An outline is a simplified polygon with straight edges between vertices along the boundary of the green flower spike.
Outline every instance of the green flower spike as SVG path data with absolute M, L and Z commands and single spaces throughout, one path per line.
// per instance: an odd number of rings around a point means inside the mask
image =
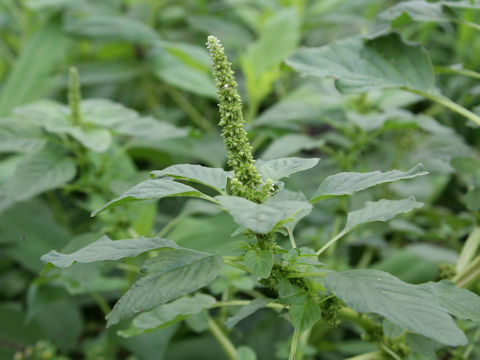
M 213 36 L 209 36 L 207 42 L 213 64 L 213 70 L 216 81 L 217 91 L 220 101 L 219 105 L 220 119 L 219 125 L 223 128 L 222 135 L 224 139 L 225 146 L 228 152 L 227 163 L 234 171 L 234 176 L 231 180 L 230 185 L 231 195 L 239 196 L 258 203 L 264 202 L 271 194 L 273 188 L 273 184 L 272 180 L 268 180 L 263 184 L 261 177 L 255 165 L 255 161 L 252 154 L 252 148 L 248 140 L 247 134 L 243 127 L 245 122 L 242 111 L 242 101 L 237 89 L 237 84 L 234 78 L 234 74 L 224 52 L 224 49 L 219 40 Z
M 68 101 L 71 112 L 71 118 L 74 125 L 78 125 L 82 122 L 80 109 L 81 97 L 81 92 L 79 80 L 79 75 L 77 70 L 75 67 L 71 67 L 69 71 L 69 80 L 68 97 Z

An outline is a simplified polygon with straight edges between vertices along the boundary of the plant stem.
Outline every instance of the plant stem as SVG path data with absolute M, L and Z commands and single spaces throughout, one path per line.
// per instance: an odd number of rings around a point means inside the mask
M 252 302 L 249 300 L 232 300 L 228 301 L 221 301 L 216 303 L 209 308 L 214 308 L 228 306 L 244 306 L 249 304 Z M 286 306 L 283 305 L 278 303 L 272 302 L 273 303 L 269 303 L 265 306 L 268 308 L 280 310 L 284 309 Z
M 68 100 L 71 113 L 71 118 L 74 125 L 80 125 L 82 122 L 82 118 L 80 110 L 81 96 L 81 92 L 79 80 L 79 75 L 77 70 L 75 67 L 71 67 L 69 71 L 69 77 Z
M 471 233 L 465 242 L 458 260 L 456 268 L 458 274 L 462 272 L 467 266 L 471 261 L 480 246 L 480 227 L 476 227 Z
M 111 309 L 109 305 L 101 295 L 97 292 L 92 292 L 91 295 L 99 306 L 104 314 L 105 315 L 109 314 L 111 311 Z
M 474 260 L 460 273 L 455 276 L 452 280 L 460 287 L 468 287 L 472 284 L 479 280 L 480 280 L 480 256 L 479 256 Z
M 448 98 L 438 95 L 431 94 L 423 91 L 404 87 L 402 89 L 422 96 L 428 99 L 438 103 L 461 115 L 474 122 L 478 125 L 480 125 L 480 116 L 479 116 L 467 109 L 457 104 Z
M 294 360 L 296 359 L 296 355 L 298 343 L 301 334 L 300 333 L 297 329 L 296 329 L 295 328 L 292 340 L 291 348 L 290 353 L 289 360 Z
M 218 325 L 213 319 L 209 317 L 208 320 L 209 329 L 221 346 L 230 360 L 235 360 L 237 352 L 234 346 L 231 342 L 229 338 L 226 336 Z
M 339 233 L 334 237 L 330 240 L 317 251 L 316 254 L 318 256 L 320 255 L 337 241 L 347 233 L 348 232 L 342 231 Z
M 435 71 L 440 74 L 453 74 L 466 76 L 471 77 L 475 79 L 480 79 L 480 73 L 471 70 L 463 69 L 456 69 L 447 67 L 437 66 L 439 67 L 435 67 Z
M 292 248 L 297 248 L 297 247 L 294 236 L 290 228 L 288 227 L 286 227 L 289 237 Z

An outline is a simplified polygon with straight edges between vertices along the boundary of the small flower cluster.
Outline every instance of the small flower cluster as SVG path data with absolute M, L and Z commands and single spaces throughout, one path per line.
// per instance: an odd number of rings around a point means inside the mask
M 237 84 L 234 78 L 234 74 L 224 52 L 224 49 L 219 40 L 213 36 L 209 36 L 207 42 L 207 46 L 210 52 L 213 64 L 214 75 L 220 101 L 219 105 L 220 119 L 219 125 L 223 128 L 222 135 L 228 154 L 227 164 L 234 170 L 234 176 L 230 182 L 230 190 L 232 195 L 239 196 L 258 203 L 264 202 L 270 196 L 273 189 L 273 183 L 270 179 L 263 183 L 260 175 L 255 165 L 255 161 L 252 154 L 252 148 L 249 143 L 247 134 L 243 127 L 245 122 L 242 111 L 242 101 L 237 89 Z

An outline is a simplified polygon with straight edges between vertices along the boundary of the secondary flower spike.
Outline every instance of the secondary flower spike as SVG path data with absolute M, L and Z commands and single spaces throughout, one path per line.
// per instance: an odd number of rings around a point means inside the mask
M 242 100 L 237 90 L 237 86 L 231 66 L 226 57 L 223 47 L 218 39 L 213 36 L 209 36 L 207 40 L 207 46 L 209 50 L 213 64 L 213 71 L 216 82 L 218 96 L 220 101 L 219 105 L 220 119 L 219 125 L 223 128 L 222 135 L 224 139 L 225 146 L 228 152 L 227 163 L 234 171 L 234 176 L 231 180 L 231 189 L 232 195 L 243 197 L 255 202 L 263 202 L 270 194 L 273 184 L 270 179 L 266 183 L 262 183 L 261 177 L 255 165 L 255 161 L 252 154 L 252 148 L 249 143 L 247 134 L 243 127 L 245 122 L 242 111 Z

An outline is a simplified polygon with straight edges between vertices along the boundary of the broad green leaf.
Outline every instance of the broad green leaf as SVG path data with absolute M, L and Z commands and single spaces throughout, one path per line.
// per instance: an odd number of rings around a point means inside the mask
M 69 17 L 64 23 L 64 30 L 68 33 L 80 36 L 93 38 L 93 39 L 105 41 L 116 41 L 134 43 L 150 43 L 158 39 L 157 33 L 147 25 L 134 19 L 122 16 L 110 15 L 91 14 L 86 17 L 78 18 Z
M 256 166 L 258 170 L 264 179 L 280 180 L 280 179 L 288 177 L 293 174 L 298 172 L 307 170 L 317 165 L 317 164 L 320 159 L 316 158 L 302 158 L 291 157 L 287 158 L 284 158 L 272 160 L 264 161 L 266 160 L 256 160 Z
M 325 278 L 325 286 L 327 290 L 346 302 L 349 307 L 360 313 L 375 313 L 383 316 L 397 326 L 414 332 L 449 346 L 458 346 L 467 344 L 467 339 L 461 330 L 456 325 L 452 318 L 439 302 L 436 296 L 427 288 L 423 285 L 414 285 L 406 283 L 387 273 L 375 270 L 350 270 L 343 272 L 330 272 Z
M 175 243 L 169 240 L 157 238 L 144 238 L 119 240 L 113 241 L 105 235 L 97 241 L 90 244 L 72 253 L 66 254 L 53 250 L 41 257 L 42 261 L 46 263 L 51 263 L 55 266 L 65 268 L 73 264 L 74 262 L 85 263 L 108 260 L 117 260 L 126 257 L 134 257 L 144 252 L 155 249 L 162 248 L 174 248 L 178 247 Z
M 45 145 L 46 140 L 42 135 L 41 129 L 35 126 L 31 123 L 19 121 L 14 118 L 8 118 L 4 119 L 0 119 L 0 152 L 15 152 L 24 153 L 38 151 Z
M 176 197 L 180 196 L 191 197 L 195 197 L 209 199 L 208 197 L 194 188 L 172 180 L 162 179 L 155 179 L 142 182 L 129 189 L 125 193 L 98 209 L 92 212 L 92 216 L 94 216 L 100 212 L 117 205 L 144 200 L 148 200 L 161 199 L 167 197 Z
M 117 125 L 130 122 L 133 122 L 140 117 L 137 112 L 122 105 L 106 99 L 88 99 L 82 101 L 80 108 L 81 108 L 82 120 L 87 123 L 96 125 L 107 128 L 116 129 Z
M 434 72 L 428 52 L 418 45 L 406 42 L 396 33 L 388 33 L 369 39 L 364 39 L 360 37 L 354 37 L 336 41 L 318 48 L 304 48 L 299 50 L 287 60 L 287 64 L 297 71 L 307 75 L 322 77 L 333 77 L 339 90 L 345 93 L 359 93 L 375 89 L 398 88 L 404 88 L 427 92 L 434 92 Z
M 262 154 L 261 158 L 267 160 L 274 159 L 298 153 L 302 150 L 308 150 L 315 149 L 325 144 L 325 140 L 321 139 L 314 139 L 308 136 L 299 134 L 289 134 L 291 135 L 286 135 L 273 141 Z
M 191 297 L 183 297 L 172 302 L 160 306 L 146 313 L 140 314 L 134 318 L 129 328 L 119 331 L 118 334 L 124 337 L 129 337 L 151 331 L 157 330 L 183 320 L 191 315 L 196 314 L 210 307 L 216 303 L 216 299 L 211 296 L 204 294 L 196 294 Z
M 115 324 L 122 320 L 144 311 L 149 311 L 158 306 L 188 294 L 205 286 L 212 282 L 220 272 L 223 266 L 223 258 L 220 256 L 215 256 L 207 254 L 190 251 L 195 255 L 191 257 L 183 256 L 181 261 L 174 265 L 171 262 L 169 267 L 163 268 L 156 267 L 155 270 L 133 284 L 131 288 L 121 297 L 107 316 L 107 327 Z M 168 253 L 172 254 L 176 251 L 171 249 Z
M 350 172 L 340 173 L 327 177 L 320 185 L 314 194 L 311 202 L 313 203 L 330 196 L 352 195 L 357 192 L 380 184 L 397 181 L 404 179 L 408 179 L 428 174 L 428 172 L 423 170 L 423 164 L 417 164 L 416 166 L 406 172 L 395 170 L 383 173 L 379 171 L 368 172 L 366 173 Z
M 32 101 L 44 95 L 50 86 L 49 77 L 51 72 L 58 66 L 65 54 L 67 45 L 67 41 L 57 21 L 52 20 L 46 25 L 40 28 L 33 36 L 29 37 L 25 45 L 22 49 L 2 87 L 0 95 L 0 116 L 8 114 L 10 110 L 19 105 Z
M 291 320 L 293 325 L 297 331 L 302 332 L 308 329 L 314 325 L 321 317 L 321 310 L 320 305 L 310 298 L 308 296 L 303 302 L 290 305 L 289 314 Z
M 480 296 L 468 290 L 457 287 L 453 282 L 447 281 L 443 281 L 439 282 L 430 282 L 426 284 L 433 292 L 436 296 L 442 307 L 446 309 L 450 314 L 460 319 L 476 321 L 480 321 Z
M 217 98 L 215 84 L 208 70 L 195 64 L 196 60 L 178 52 L 170 51 L 162 46 L 158 46 L 149 53 L 150 62 L 153 72 L 158 78 L 173 86 L 204 96 L 211 98 Z
M 257 204 L 243 198 L 234 196 L 217 196 L 216 198 L 225 209 L 230 213 L 237 224 L 258 233 L 266 233 L 272 230 L 282 222 L 293 221 L 296 214 L 306 210 L 310 211 L 312 207 L 307 201 L 285 201 L 267 202 L 263 204 Z
M 262 250 L 258 251 L 254 250 L 251 250 L 246 253 L 244 258 L 245 266 L 256 275 L 257 275 L 263 278 L 267 278 L 270 276 L 272 268 L 274 263 L 274 259 L 272 253 L 267 250 Z
M 479 211 L 480 209 L 480 187 L 476 187 L 468 191 L 465 195 L 465 203 L 470 211 Z
M 233 328 L 237 323 L 253 314 L 258 310 L 265 307 L 268 303 L 272 301 L 272 299 L 266 298 L 259 298 L 250 302 L 249 304 L 242 307 L 240 309 L 233 317 L 229 317 L 225 322 L 225 326 L 229 329 Z
M 67 133 L 74 138 L 84 146 L 89 149 L 96 152 L 102 152 L 106 151 L 112 142 L 112 138 L 109 131 L 105 129 L 84 129 L 80 126 L 76 126 L 69 129 Z
M 210 187 L 221 193 L 226 189 L 227 179 L 233 175 L 233 171 L 226 171 L 220 168 L 212 168 L 200 165 L 183 164 L 179 165 L 173 165 L 161 170 L 152 171 L 151 174 L 156 177 L 161 177 L 168 176 L 177 179 L 185 180 L 202 184 Z
M 386 222 L 397 215 L 408 212 L 416 208 L 420 208 L 424 204 L 416 202 L 414 197 L 410 197 L 402 200 L 388 200 L 384 199 L 374 202 L 366 202 L 364 207 L 362 209 L 354 211 L 348 213 L 346 225 L 345 226 L 343 232 L 347 232 L 359 225 L 371 222 L 379 221 Z
M 46 149 L 37 153 L 27 156 L 23 161 L 19 163 L 12 178 L 0 189 L 0 210 L 2 207 L 2 203 L 10 204 L 28 199 L 49 190 L 57 188 L 73 179 L 76 174 L 76 167 L 74 162 L 68 158 L 60 151 L 56 151 L 52 149 Z

